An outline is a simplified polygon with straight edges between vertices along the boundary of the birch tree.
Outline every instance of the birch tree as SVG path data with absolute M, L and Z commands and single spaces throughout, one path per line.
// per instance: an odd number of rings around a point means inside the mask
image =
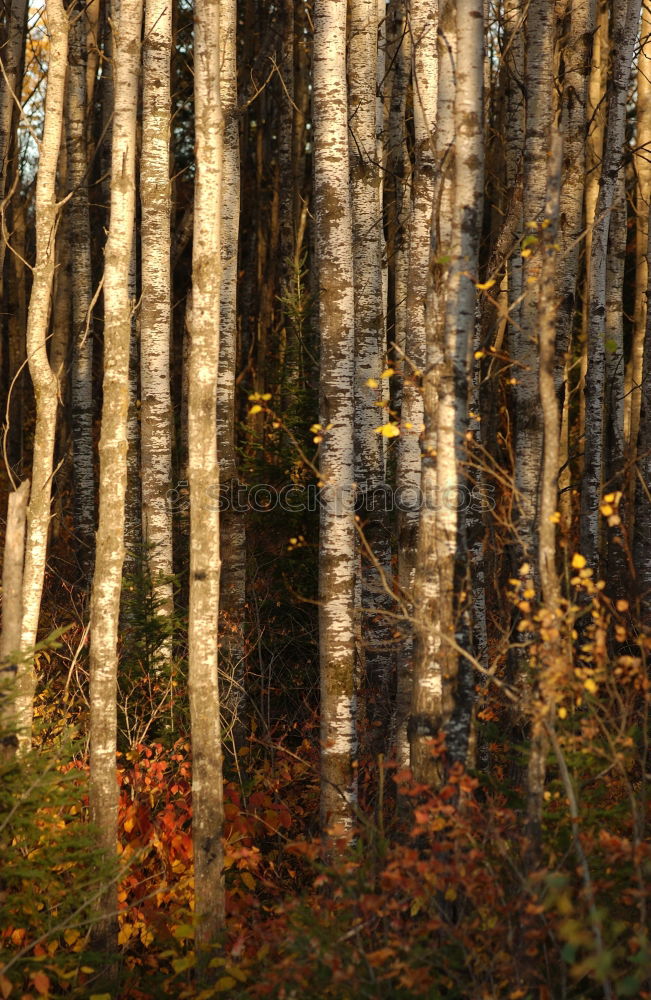
M 172 420 L 170 386 L 171 282 L 170 267 L 171 237 L 170 225 L 171 195 L 169 156 L 171 104 L 170 83 L 170 65 L 172 41 L 172 10 L 169 0 L 146 0 L 144 13 L 142 151 L 140 163 L 142 296 L 140 314 L 140 371 L 141 393 L 140 429 L 141 441 L 142 533 L 149 575 L 158 615 L 169 616 L 173 610 L 172 583 L 172 534 L 171 511 L 166 499 L 171 485 Z
M 637 72 L 636 133 L 636 147 L 634 159 L 636 180 L 635 204 L 636 249 L 635 303 L 633 335 L 630 360 L 627 369 L 626 377 L 624 426 L 630 471 L 627 492 L 630 499 L 634 498 L 636 485 L 634 467 L 639 434 L 647 308 L 648 262 L 647 252 L 648 244 L 649 214 L 651 210 L 651 11 L 643 2 L 640 32 L 640 45 Z
M 240 150 L 237 84 L 237 32 L 236 5 L 233 0 L 220 0 L 221 96 L 224 119 L 224 167 L 221 227 L 221 248 L 222 260 L 219 369 L 217 392 L 217 425 L 220 485 L 222 496 L 231 497 L 237 485 L 238 471 L 236 443 L 237 291 L 238 249 L 240 202 Z M 220 613 L 222 621 L 220 644 L 225 716 L 227 723 L 234 724 L 238 721 L 238 707 L 242 702 L 243 662 L 244 658 L 243 621 L 246 587 L 245 521 L 242 514 L 228 504 L 220 519 L 220 540 L 222 565 L 220 583 Z
M 438 0 L 414 0 L 411 5 L 409 26 L 412 54 L 412 79 L 414 107 L 415 162 L 412 180 L 412 206 L 409 237 L 408 285 L 406 307 L 406 353 L 408 361 L 403 371 L 398 488 L 406 502 L 401 513 L 400 543 L 401 583 L 408 593 L 413 591 L 418 547 L 418 522 L 423 515 L 420 509 L 421 485 L 421 460 L 420 435 L 424 419 L 423 398 L 421 383 L 427 360 L 428 374 L 425 379 L 431 378 L 429 367 L 433 359 L 427 345 L 426 300 L 430 276 L 430 249 L 434 206 L 437 141 L 436 128 L 439 73 L 452 72 L 447 52 L 442 51 L 443 69 L 438 66 L 438 48 L 446 49 L 450 39 L 444 35 L 438 40 Z M 411 699 L 411 643 L 407 643 L 405 660 L 398 665 L 397 694 L 398 753 L 405 765 L 409 757 L 406 727 Z M 446 137 L 442 132 L 442 141 L 438 143 L 440 170 L 444 174 L 447 149 L 443 147 Z
M 189 659 L 189 687 L 193 759 L 192 782 L 195 904 L 195 940 L 198 951 L 204 951 L 214 944 L 224 919 L 223 849 L 222 844 L 223 810 L 222 758 L 218 677 L 218 643 L 217 630 L 220 570 L 219 511 L 214 499 L 219 483 L 216 431 L 217 380 L 219 356 L 221 262 L 221 223 L 223 184 L 223 140 L 224 126 L 220 81 L 220 0 L 198 0 L 195 10 L 194 63 L 195 135 L 196 161 L 191 305 L 186 316 L 189 336 L 188 379 L 188 476 L 190 496 L 190 595 L 188 629 Z
M 468 422 L 468 398 L 475 317 L 477 271 L 483 200 L 483 5 L 479 0 L 456 0 L 456 51 L 465 53 L 463 61 L 457 60 L 454 101 L 455 171 L 453 230 L 451 238 L 452 257 L 448 281 L 444 338 L 433 344 L 432 371 L 428 362 L 425 408 L 426 425 L 423 460 L 424 481 L 436 452 L 436 497 L 426 485 L 423 490 L 425 510 L 434 498 L 438 506 L 435 532 L 432 538 L 432 519 L 422 518 L 415 594 L 416 620 L 416 645 L 410 733 L 412 769 L 417 780 L 440 781 L 442 776 L 438 762 L 431 760 L 430 737 L 444 731 L 450 759 L 466 759 L 469 718 L 457 710 L 460 645 L 465 643 L 463 598 L 455 600 L 455 590 L 466 555 L 465 520 L 459 499 L 464 480 L 461 473 Z M 438 609 L 433 609 L 428 574 L 434 550 L 438 567 Z M 443 31 L 449 22 L 445 9 L 440 17 Z M 428 433 L 428 425 L 436 427 L 435 445 Z M 446 98 L 449 93 L 447 85 L 441 88 Z M 435 373 L 438 361 L 438 383 Z
M 353 493 L 354 461 L 353 434 L 353 391 L 355 336 L 351 206 L 348 179 L 348 121 L 346 71 L 346 0 L 316 0 L 314 10 L 313 103 L 314 142 L 315 228 L 319 283 L 320 366 L 321 425 L 325 429 L 320 458 L 320 478 L 323 485 L 319 548 L 319 601 L 321 717 L 321 824 L 324 832 L 334 828 L 348 832 L 352 827 L 357 794 L 355 759 L 357 749 L 354 638 L 355 529 Z
M 390 576 L 390 549 L 386 523 L 383 439 L 376 429 L 381 422 L 382 376 L 385 355 L 382 275 L 383 228 L 379 197 L 380 167 L 376 157 L 377 127 L 376 95 L 378 51 L 377 0 L 352 0 L 349 4 L 349 137 L 355 313 L 355 364 L 354 387 L 355 423 L 355 481 L 363 499 L 361 525 L 366 545 L 362 545 L 361 626 L 365 656 L 366 675 L 370 689 L 383 704 L 370 711 L 381 716 L 386 713 L 391 662 L 390 633 L 383 613 L 389 601 L 382 578 Z
M 65 84 L 68 49 L 68 21 L 62 0 L 54 0 L 48 9 L 49 59 L 44 128 L 40 146 L 35 208 L 36 254 L 27 321 L 26 342 L 29 371 L 34 388 L 36 412 L 32 466 L 32 485 L 27 513 L 27 527 L 23 584 L 21 645 L 24 653 L 29 654 L 20 666 L 16 682 L 17 691 L 16 712 L 19 744 L 22 750 L 30 745 L 35 678 L 31 654 L 36 641 L 43 589 L 50 519 L 54 448 L 58 401 L 58 381 L 48 359 L 47 338 L 55 264 L 56 232 L 60 206 L 56 196 L 56 180 L 64 117 Z
M 118 787 L 116 777 L 116 746 L 117 730 L 116 707 L 118 654 L 117 639 L 125 548 L 124 535 L 127 476 L 127 429 L 129 390 L 129 351 L 133 305 L 129 292 L 129 278 L 135 210 L 136 126 L 142 16 L 142 0 L 122 0 L 118 19 L 112 27 L 115 33 L 113 53 L 115 77 L 110 190 L 110 223 L 105 252 L 104 277 L 104 324 L 103 397 L 99 454 L 99 504 L 95 565 L 92 584 L 90 618 L 90 814 L 99 832 L 100 844 L 109 859 L 117 855 Z M 97 944 L 109 961 L 117 948 L 117 884 L 106 886 L 99 904 L 100 920 L 97 931 Z
M 72 320 L 71 429 L 72 433 L 75 528 L 82 552 L 81 565 L 89 569 L 95 525 L 95 484 L 93 442 L 93 335 L 91 311 L 92 291 L 91 239 L 89 219 L 87 133 L 88 128 L 87 81 L 88 61 L 86 20 L 81 5 L 75 12 L 71 33 L 66 102 L 66 121 L 68 184 L 71 195 L 68 211 L 68 229 L 70 236 L 72 299 Z
M 27 21 L 28 0 L 8 0 L 4 6 L 8 11 L 8 17 L 0 32 L 0 120 L 0 204 L 1 208 L 0 215 L 4 212 L 4 201 L 7 188 L 10 149 L 14 132 L 20 113 L 19 103 L 22 90 L 22 72 Z M 0 300 L 3 292 L 3 280 L 6 243 L 4 236 L 0 232 Z
M 623 167 L 627 101 L 633 52 L 640 19 L 641 0 L 629 0 L 614 9 L 611 37 L 612 67 L 608 91 L 608 115 L 599 193 L 597 200 L 589 263 L 589 279 L 588 364 L 585 383 L 585 454 L 581 496 L 580 549 L 591 567 L 596 570 L 601 556 L 601 527 L 600 506 L 604 472 L 605 328 L 608 245 L 612 211 L 619 175 Z
M 542 445 L 542 423 L 538 397 L 538 350 L 537 337 L 538 305 L 534 290 L 540 278 L 541 255 L 533 252 L 537 238 L 535 234 L 544 212 L 549 142 L 552 115 L 553 79 L 554 13 L 547 0 L 532 0 L 528 7 L 525 24 L 525 66 L 526 122 L 525 130 L 523 214 L 529 242 L 524 244 L 523 297 L 512 331 L 512 355 L 518 365 L 514 398 L 514 493 L 516 544 L 514 550 L 514 573 L 526 559 L 537 560 L 536 526 L 537 522 Z

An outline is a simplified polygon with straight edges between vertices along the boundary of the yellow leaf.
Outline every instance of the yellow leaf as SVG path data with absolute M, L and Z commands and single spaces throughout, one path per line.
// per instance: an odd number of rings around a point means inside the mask
M 556 511 L 551 515 L 549 519 L 550 523 L 555 524 L 559 523 L 561 519 L 561 515 L 559 511 Z
M 558 717 L 561 719 L 565 719 L 567 716 L 567 709 L 564 707 L 560 707 L 558 710 Z
M 237 980 L 231 976 L 222 976 L 216 981 L 214 988 L 216 992 L 225 992 L 237 985 Z
M 448 901 L 454 901 L 457 897 L 457 890 L 451 887 L 446 890 L 445 895 L 445 899 Z
M 527 248 L 526 248 L 521 251 L 521 254 L 522 258 L 527 258 L 531 256 L 531 249 Z
M 118 945 L 122 946 L 126 944 L 130 939 L 133 933 L 133 925 L 126 923 L 119 929 L 118 936 Z
M 265 393 L 260 396 L 260 397 L 263 401 L 267 401 L 271 400 L 273 394 L 269 393 Z
M 249 416 L 255 415 L 256 414 L 262 411 L 262 406 L 258 404 L 254 404 L 250 409 L 249 412 Z
M 124 829 L 126 833 L 130 833 L 133 829 L 135 825 L 135 821 L 133 816 L 129 816 L 124 822 Z
M 255 889 L 255 881 L 250 872 L 246 871 L 243 871 L 240 873 L 242 881 L 247 888 L 251 891 Z
M 10 995 L 13 988 L 13 985 L 9 979 L 4 975 L 0 975 L 0 993 L 2 994 L 3 1000 L 7 1000 Z
M 483 283 L 476 283 L 476 289 L 482 291 L 487 290 L 493 287 L 496 283 L 495 279 L 491 279 Z
M 593 678 L 587 678 L 584 683 L 584 688 L 590 693 L 594 695 L 598 692 L 598 687 L 596 683 Z
M 64 939 L 67 945 L 72 945 L 77 941 L 80 936 L 80 932 L 78 929 L 70 928 L 64 932 Z
M 387 423 L 375 429 L 376 433 L 381 433 L 384 437 L 391 438 L 399 436 L 400 430 L 396 423 Z
M 382 378 L 388 378 L 394 375 L 395 375 L 395 370 L 391 368 L 388 368 L 382 372 L 381 377 Z
M 617 611 L 622 612 L 628 610 L 629 604 L 627 600 L 621 599 L 616 602 L 616 607 Z
M 525 562 L 521 566 L 519 570 L 520 576 L 526 576 L 530 573 L 531 567 L 529 563 Z
M 574 554 L 572 559 L 571 566 L 576 569 L 583 569 L 586 565 L 586 560 L 584 556 L 578 553 Z
M 366 380 L 366 386 L 372 389 L 376 389 L 379 385 L 378 381 L 374 378 L 370 378 Z

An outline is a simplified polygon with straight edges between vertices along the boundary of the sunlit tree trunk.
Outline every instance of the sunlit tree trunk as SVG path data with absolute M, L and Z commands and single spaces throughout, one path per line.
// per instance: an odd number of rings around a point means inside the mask
M 602 553 L 600 504 L 604 477 L 605 328 L 608 245 L 612 210 L 620 172 L 623 168 L 627 101 L 633 51 L 639 24 L 641 0 L 630 0 L 618 5 L 613 13 L 612 38 L 612 70 L 608 91 L 608 117 L 599 192 L 596 206 L 589 265 L 588 364 L 585 383 L 585 423 L 584 472 L 582 477 L 580 543 L 581 552 L 593 569 L 597 569 Z
M 537 533 L 538 572 L 544 609 L 541 628 L 540 663 L 549 667 L 551 676 L 555 674 L 554 663 L 560 652 L 560 583 L 556 565 L 556 515 L 558 491 L 560 413 L 556 376 L 557 261 L 559 252 L 556 243 L 559 221 L 561 182 L 562 141 L 559 132 L 554 128 L 550 137 L 551 145 L 543 223 L 538 230 L 539 241 L 536 252 L 540 258 L 538 297 L 538 334 L 539 352 L 538 389 L 543 433 Z M 553 692 L 549 692 L 544 671 L 534 694 L 527 777 L 527 816 L 532 849 L 537 849 L 540 836 L 548 743 L 545 723 L 553 709 Z
M 399 467 L 398 487 L 403 490 L 405 500 L 400 537 L 401 557 L 405 563 L 404 580 L 413 586 L 417 544 L 421 463 L 419 439 L 423 422 L 423 408 L 421 381 L 425 363 L 425 303 L 430 262 L 430 239 L 434 201 L 435 151 L 435 135 L 437 100 L 437 50 L 438 0 L 411 0 L 409 27 L 411 43 L 415 159 L 411 182 L 411 199 L 409 222 L 405 349 L 407 360 L 403 370 Z
M 336 828 L 345 833 L 352 828 L 357 794 L 355 759 L 357 750 L 354 633 L 355 530 L 353 492 L 353 392 L 355 343 L 351 205 L 348 178 L 348 119 L 346 73 L 346 0 L 316 0 L 314 11 L 313 115 L 314 125 L 316 246 L 319 272 L 320 375 L 321 421 L 324 431 L 320 460 L 320 476 L 325 493 L 321 514 L 319 552 L 319 600 L 321 701 L 321 824 L 324 832 Z
M 557 263 L 557 285 L 558 307 L 557 320 L 556 385 L 562 407 L 561 440 L 559 463 L 564 468 L 562 503 L 566 519 L 569 514 L 571 471 L 569 460 L 569 434 L 570 410 L 568 369 L 571 362 L 570 345 L 579 288 L 579 264 L 583 246 L 581 238 L 584 226 L 584 196 L 586 180 L 586 139 L 587 121 L 586 110 L 590 69 L 591 42 L 594 29 L 594 4 L 589 0 L 573 0 L 570 6 L 568 30 L 562 52 L 563 74 L 560 126 L 564 144 L 563 177 L 560 198 L 560 250 Z
M 412 202 L 409 226 L 408 284 L 406 306 L 406 359 L 402 374 L 402 397 L 397 487 L 400 498 L 400 540 L 401 584 L 409 594 L 413 591 L 417 552 L 421 488 L 421 458 L 420 437 L 424 418 L 422 380 L 426 365 L 426 299 L 430 274 L 430 250 L 435 187 L 438 68 L 437 52 L 438 0 L 413 0 L 410 11 L 409 30 L 411 43 L 415 161 L 412 177 Z M 411 645 L 409 640 L 398 663 L 396 718 L 399 754 L 407 763 L 408 745 L 406 728 L 412 692 Z
M 214 499 L 219 483 L 216 431 L 216 411 L 219 352 L 224 120 L 221 101 L 220 74 L 220 0 L 198 0 L 195 10 L 194 69 L 196 174 L 194 201 L 194 228 L 192 262 L 192 301 L 188 316 L 189 347 L 188 370 L 188 476 L 190 495 L 190 597 L 188 631 L 189 655 L 189 684 L 193 762 L 192 782 L 196 947 L 203 951 L 215 943 L 224 918 L 223 849 L 222 845 L 223 795 L 217 636 L 220 570 L 219 511 Z
M 636 178 L 635 205 L 636 243 L 635 309 L 631 354 L 626 374 L 625 405 L 624 418 L 628 465 L 627 494 L 632 502 L 637 484 L 635 465 L 639 434 L 642 393 L 642 376 L 646 327 L 648 272 L 648 260 L 647 255 L 649 215 L 651 208 L 651 10 L 643 3 L 640 33 L 640 49 L 638 57 L 636 119 L 636 151 L 634 159 Z
M 411 760 L 413 741 L 419 737 L 418 726 L 422 728 L 421 736 L 428 736 L 427 729 L 435 730 L 439 722 L 442 687 L 440 656 L 441 641 L 439 615 L 440 607 L 438 543 L 439 514 L 437 449 L 440 387 L 443 378 L 446 334 L 446 307 L 454 234 L 455 148 L 455 88 L 456 18 L 454 0 L 445 0 L 440 6 L 437 71 L 438 77 L 436 144 L 436 158 L 439 165 L 433 201 L 437 207 L 432 216 L 430 273 L 425 312 L 426 332 L 426 364 L 423 377 L 424 427 L 421 445 L 421 503 L 414 594 L 416 640 L 413 657 L 413 670 L 398 670 L 396 715 L 397 721 L 397 756 L 404 766 Z M 413 718 L 414 705 L 432 707 L 431 718 L 420 720 Z
M 170 261 L 171 243 L 170 219 L 171 207 L 171 188 L 169 164 L 170 120 L 171 111 L 170 76 L 172 33 L 172 12 L 168 0 L 145 0 L 143 58 L 142 150 L 140 166 L 142 295 L 140 314 L 140 359 L 141 403 L 140 416 L 142 507 L 142 532 L 145 557 L 158 614 L 169 617 L 173 610 L 172 583 L 172 534 L 171 511 L 166 499 L 171 486 L 172 421 L 170 384 L 171 289 Z
M 112 133 L 110 224 L 105 252 L 104 279 L 104 361 L 102 419 L 99 447 L 99 510 L 90 617 L 90 813 L 99 832 L 100 842 L 109 860 L 116 857 L 118 793 L 116 774 L 116 739 L 117 637 L 125 551 L 124 536 L 127 477 L 127 427 L 129 392 L 129 351 L 133 307 L 129 287 L 135 207 L 136 122 L 142 15 L 142 0 L 122 0 L 118 21 L 114 25 L 114 64 L 115 82 Z M 97 945 L 110 964 L 117 947 L 117 884 L 106 886 L 99 904 L 101 920 L 97 930 Z
M 434 533 L 422 518 L 415 592 L 416 642 L 410 735 L 412 768 L 417 779 L 436 783 L 442 779 L 439 764 L 430 757 L 429 738 L 444 731 L 449 759 L 466 760 L 470 718 L 457 688 L 463 647 L 467 647 L 467 610 L 459 590 L 465 586 L 466 544 L 464 505 L 459 499 L 466 481 L 462 473 L 468 427 L 468 394 L 472 370 L 471 361 L 474 336 L 479 243 L 482 222 L 484 149 L 483 144 L 483 3 L 479 0 L 456 0 L 456 51 L 465 53 L 463 61 L 457 61 L 454 113 L 455 167 L 454 210 L 444 338 L 440 345 L 438 384 L 428 356 L 425 398 L 425 433 L 423 463 L 425 471 L 436 456 L 436 497 L 438 508 Z M 433 547 L 438 565 L 438 608 L 432 608 L 428 571 Z M 426 428 L 435 424 L 436 436 L 433 456 Z M 425 509 L 432 498 L 426 486 L 423 490 Z M 442 11 L 441 22 L 444 33 L 447 25 L 447 11 Z
M 360 525 L 363 537 L 373 556 L 362 543 L 361 602 L 361 629 L 368 694 L 369 718 L 386 721 L 391 661 L 391 630 L 383 613 L 390 601 L 384 586 L 390 587 L 390 550 L 385 510 L 383 437 L 375 430 L 385 422 L 379 406 L 382 399 L 382 375 L 385 354 L 382 275 L 383 228 L 379 200 L 380 166 L 376 161 L 377 87 L 377 0 L 349 0 L 349 135 L 355 311 L 355 364 L 354 387 L 355 423 L 355 480 L 361 495 Z
M 36 401 L 36 415 L 32 467 L 32 486 L 27 514 L 27 528 L 23 585 L 23 610 L 21 645 L 24 652 L 29 654 L 36 641 L 44 582 L 50 515 L 54 448 L 58 399 L 57 378 L 48 360 L 47 339 L 55 265 L 56 230 L 59 209 L 56 196 L 56 176 L 64 118 L 65 83 L 68 47 L 68 21 L 62 0 L 56 0 L 48 7 L 48 26 L 50 38 L 48 77 L 43 137 L 41 142 L 36 190 L 36 254 L 27 321 L 26 342 L 28 362 Z M 28 656 L 19 669 L 16 681 L 17 689 L 16 709 L 19 745 L 24 748 L 30 745 L 35 680 L 32 659 Z
M 91 239 L 88 201 L 87 110 L 87 27 L 80 9 L 75 12 L 75 19 L 71 31 L 66 109 L 68 176 L 68 187 L 72 194 L 68 210 L 68 226 L 72 264 L 72 320 L 71 429 L 73 464 L 75 529 L 80 545 L 80 562 L 85 571 L 90 570 L 95 524 L 95 482 L 93 448 L 93 327 L 90 312 L 92 297 Z
M 235 385 L 237 362 L 237 282 L 240 193 L 240 164 L 236 53 L 236 5 L 234 0 L 220 0 L 221 96 L 224 119 L 224 167 L 221 229 L 222 259 L 219 376 L 217 391 L 217 422 L 220 486 L 224 496 L 230 499 L 236 487 L 238 476 L 236 445 L 236 408 Z M 243 515 L 228 500 L 220 520 L 220 539 L 222 563 L 220 585 L 220 613 L 222 624 L 220 639 L 220 672 L 223 684 L 223 714 L 228 727 L 238 724 L 238 709 L 242 702 L 242 684 L 244 677 L 243 617 L 244 613 L 246 577 L 245 524 Z
M 29 495 L 29 481 L 24 481 L 8 495 L 2 574 L 2 629 L 0 635 L 0 669 L 3 673 L 12 671 L 20 654 L 20 641 L 22 621 L 22 591 L 27 507 Z M 17 743 L 14 692 L 8 690 L 7 685 L 3 683 L 3 696 L 0 705 L 0 717 L 2 725 L 0 748 L 0 757 L 14 753 Z

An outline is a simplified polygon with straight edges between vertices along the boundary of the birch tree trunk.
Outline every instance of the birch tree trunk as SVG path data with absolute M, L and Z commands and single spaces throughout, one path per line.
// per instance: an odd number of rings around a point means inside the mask
M 608 257 L 606 267 L 606 283 L 604 345 L 605 349 L 604 484 L 607 492 L 624 491 L 625 433 L 624 429 L 625 405 L 624 310 L 625 269 L 627 244 L 627 211 L 625 173 L 623 168 L 619 173 L 614 195 L 608 243 Z M 607 572 L 611 596 L 625 597 L 629 590 L 627 559 L 620 541 L 620 532 L 610 530 L 607 534 Z M 617 510 L 628 528 L 630 521 L 628 502 L 621 502 Z
M 562 507 L 567 525 L 570 513 L 569 507 L 571 476 L 569 457 L 570 400 L 569 367 L 571 363 L 570 344 L 577 299 L 584 216 L 588 84 L 590 75 L 591 41 L 594 35 L 594 4 L 589 0 L 574 0 L 570 6 L 568 31 L 562 53 L 563 72 L 560 127 L 563 137 L 564 156 L 560 203 L 559 251 L 556 270 L 558 306 L 557 319 L 557 343 L 555 369 L 556 388 L 562 408 L 561 441 L 558 464 L 565 469 L 562 480 Z
M 527 558 L 537 563 L 537 541 L 536 536 L 542 451 L 542 423 L 538 393 L 538 306 L 535 288 L 540 279 L 542 256 L 535 251 L 537 226 L 543 219 L 553 96 L 553 68 L 554 12 L 547 0 L 532 0 L 528 8 L 525 25 L 525 56 L 526 130 L 524 152 L 524 176 L 523 215 L 533 246 L 524 246 L 523 297 L 512 331 L 512 356 L 517 361 L 514 418 L 514 457 L 515 517 L 514 574 Z
M 223 822 L 223 791 L 218 670 L 218 641 L 217 630 L 220 574 L 219 511 L 213 499 L 219 484 L 216 431 L 216 410 L 220 331 L 221 237 L 224 123 L 220 83 L 220 0 L 198 0 L 195 8 L 194 75 L 196 171 L 194 201 L 194 229 L 192 259 L 192 299 L 188 317 L 189 347 L 188 370 L 188 476 L 190 496 L 190 597 L 188 631 L 189 653 L 189 683 L 193 764 L 192 789 L 195 898 L 195 939 L 197 950 L 206 952 L 214 944 L 224 920 L 224 895 L 222 834 Z
M 27 528 L 23 585 L 23 609 L 21 644 L 23 652 L 31 653 L 36 641 L 43 589 L 50 518 L 54 447 L 58 399 L 56 374 L 51 369 L 46 345 L 55 265 L 56 230 L 59 208 L 56 198 L 56 175 L 62 136 L 68 44 L 68 21 L 62 0 L 53 0 L 48 9 L 48 26 L 50 39 L 49 60 L 44 128 L 39 154 L 39 166 L 36 187 L 36 254 L 27 321 L 26 344 L 28 361 L 36 402 L 36 418 L 32 466 L 32 486 L 27 514 Z M 16 718 L 20 751 L 30 746 L 35 679 L 32 658 L 28 655 L 20 666 L 17 677 Z
M 624 419 L 629 475 L 626 491 L 630 500 L 631 525 L 636 484 L 635 462 L 639 435 L 647 303 L 648 271 L 648 259 L 647 255 L 649 216 L 651 209 L 651 10 L 643 3 L 640 33 L 640 49 L 638 57 L 636 117 L 636 150 L 634 160 L 636 176 L 635 206 L 636 218 L 636 266 L 634 326 L 630 361 L 627 369 Z
M 581 495 L 580 549 L 592 569 L 598 570 L 602 552 L 600 505 L 604 471 L 605 338 L 606 291 L 608 246 L 612 210 L 620 172 L 623 168 L 627 101 L 633 51 L 639 25 L 641 0 L 629 0 L 614 9 L 611 40 L 612 50 L 612 74 L 609 80 L 608 116 L 600 185 L 593 230 L 589 267 L 588 365 L 585 383 L 585 453 Z
M 428 358 L 425 398 L 426 430 L 423 445 L 424 510 L 433 501 L 438 507 L 435 520 L 422 518 L 415 591 L 416 643 L 410 736 L 412 768 L 416 779 L 438 784 L 444 776 L 439 762 L 432 759 L 429 740 L 440 732 L 446 733 L 448 759 L 466 760 L 470 719 L 457 696 L 461 648 L 467 641 L 467 615 L 463 597 L 454 597 L 464 577 L 467 558 L 462 474 L 468 426 L 468 400 L 475 319 L 477 269 L 483 205 L 483 0 L 456 0 L 456 46 L 465 58 L 457 63 L 454 115 L 455 157 L 454 223 L 451 241 L 452 259 L 448 280 L 444 337 L 432 349 L 433 359 Z M 428 574 L 434 552 L 438 567 L 438 608 L 434 609 Z M 436 453 L 436 493 L 425 484 Z M 449 14 L 444 7 L 441 18 L 442 32 L 446 32 Z M 428 427 L 436 426 L 435 442 L 428 433 Z M 440 89 L 447 98 L 448 84 Z M 438 384 L 435 375 L 437 361 L 439 365 Z M 441 108 L 438 123 L 444 122 Z
M 385 354 L 382 275 L 383 226 L 379 200 L 380 166 L 376 158 L 377 105 L 376 101 L 378 41 L 377 0 L 352 0 L 349 4 L 349 113 L 350 121 L 349 152 L 351 191 L 355 318 L 355 364 L 354 387 L 355 423 L 355 479 L 362 501 L 360 529 L 373 558 L 362 544 L 361 597 L 361 627 L 370 718 L 386 723 L 392 654 L 391 632 L 384 614 L 391 602 L 384 587 L 390 580 L 390 549 L 386 520 L 383 438 L 375 429 L 384 422 L 380 408 L 382 400 L 382 375 Z
M 99 832 L 101 846 L 109 859 L 115 858 L 117 845 L 118 789 L 116 777 L 116 747 L 117 639 L 124 558 L 125 499 L 127 486 L 127 428 L 129 393 L 129 357 L 133 307 L 129 287 L 135 207 L 136 123 L 142 16 L 142 0 L 122 0 L 118 20 L 112 27 L 115 33 L 113 53 L 115 78 L 110 191 L 110 223 L 105 252 L 104 279 L 104 365 L 102 419 L 99 447 L 99 509 L 90 616 L 90 814 Z M 106 886 L 99 903 L 100 921 L 97 931 L 97 946 L 110 965 L 117 949 L 117 884 Z
M 442 688 L 440 654 L 438 531 L 439 527 L 439 504 L 437 470 L 437 450 L 440 388 L 443 375 L 446 329 L 446 304 L 454 237 L 455 143 L 455 90 L 456 16 L 454 0 L 446 0 L 441 4 L 437 42 L 437 116 L 435 138 L 438 167 L 433 200 L 435 208 L 432 216 L 430 271 L 425 311 L 426 363 L 423 380 L 424 429 L 421 444 L 421 496 L 417 557 L 414 582 L 415 634 L 412 671 L 403 669 L 398 671 L 396 704 L 397 756 L 403 767 L 410 763 L 414 741 L 435 731 L 439 723 Z M 421 719 L 413 711 L 420 713 L 420 707 L 432 708 L 432 717 Z
M 170 385 L 171 289 L 170 259 L 171 247 L 170 215 L 171 211 L 171 187 L 169 165 L 170 121 L 171 111 L 170 74 L 172 38 L 172 10 L 168 0 L 145 0 L 144 23 L 142 149 L 140 166 L 142 295 L 140 314 L 140 369 L 141 391 L 140 427 L 141 447 L 142 522 L 144 553 L 158 616 L 168 617 L 173 613 L 172 575 L 172 534 L 171 511 L 167 499 L 171 484 L 172 419 Z M 167 643 L 160 652 L 166 658 L 171 652 Z
M 408 284 L 406 307 L 406 353 L 409 363 L 404 363 L 397 485 L 401 500 L 399 516 L 399 554 L 401 587 L 413 596 L 418 550 L 418 527 L 421 516 L 421 456 L 420 437 L 424 419 L 422 380 L 426 367 L 430 362 L 427 346 L 426 303 L 431 267 L 430 252 L 434 204 L 437 144 L 436 128 L 439 72 L 447 72 L 438 66 L 438 47 L 445 49 L 448 38 L 438 39 L 438 0 L 412 0 L 409 25 L 411 46 L 414 113 L 415 164 L 412 179 L 412 206 L 409 237 Z M 412 694 L 412 642 L 410 633 L 398 664 L 396 717 L 399 758 L 404 765 L 408 764 L 409 746 L 407 726 Z M 439 152 L 445 157 L 447 150 L 439 144 Z M 446 51 L 441 56 L 449 64 Z
M 353 391 L 355 338 L 351 208 L 348 180 L 348 121 L 346 71 L 346 0 L 316 0 L 314 10 L 313 105 L 314 136 L 315 230 L 319 279 L 320 366 L 321 424 L 325 430 L 320 459 L 320 478 L 323 485 L 319 549 L 319 596 L 321 715 L 321 824 L 324 834 L 333 829 L 348 835 L 353 825 L 357 793 L 355 758 L 357 752 L 354 632 L 355 531 L 353 489 Z
M 14 94 L 20 98 L 22 91 L 22 76 L 28 7 L 27 0 L 7 0 L 9 14 L 6 25 L 0 34 L 0 41 L 5 42 L 0 49 L 0 58 L 3 70 L 0 74 L 0 205 L 4 200 L 7 188 L 9 154 L 15 127 L 18 121 L 18 110 Z M 0 302 L 3 294 L 3 279 L 6 244 L 0 233 Z
M 10 689 L 6 681 L 11 674 L 17 672 L 17 661 L 20 655 L 20 643 L 22 619 L 22 589 L 25 547 L 26 519 L 30 481 L 23 481 L 8 497 L 2 573 L 2 630 L 0 636 L 0 678 L 2 682 L 0 705 L 0 717 L 2 728 L 0 746 L 0 755 L 14 753 L 17 743 L 14 690 Z
M 72 194 L 68 210 L 71 258 L 73 350 L 71 384 L 71 429 L 72 435 L 75 529 L 81 552 L 80 561 L 85 574 L 90 571 L 95 527 L 95 484 L 93 442 L 93 327 L 90 312 L 92 297 L 92 271 L 88 196 L 87 115 L 87 29 L 81 6 L 75 12 L 75 19 L 71 29 L 66 109 L 66 123 L 68 174 L 68 187 Z
M 425 308 L 430 262 L 430 246 L 434 192 L 435 162 L 435 137 L 438 83 L 437 62 L 438 0 L 411 0 L 409 27 L 411 43 L 414 135 L 415 152 L 411 184 L 411 208 L 409 222 L 406 315 L 406 358 L 402 382 L 401 430 L 399 443 L 398 482 L 407 502 L 401 510 L 400 548 L 404 566 L 403 578 L 409 589 L 413 587 L 417 547 L 421 462 L 419 438 L 423 422 L 423 403 L 421 385 L 426 353 Z
M 221 230 L 222 258 L 219 375 L 217 390 L 217 428 L 219 461 L 220 493 L 226 497 L 232 497 L 237 486 L 238 472 L 236 441 L 237 296 L 238 247 L 240 202 L 240 162 L 236 56 L 237 48 L 237 12 L 234 0 L 220 0 L 221 96 L 224 119 L 224 167 Z M 229 504 L 223 512 L 220 521 L 220 539 L 222 563 L 220 585 L 220 659 L 223 696 L 222 713 L 229 731 L 234 727 L 240 732 L 242 721 L 239 717 L 244 676 L 244 651 L 243 622 L 246 593 L 246 544 L 244 515 Z

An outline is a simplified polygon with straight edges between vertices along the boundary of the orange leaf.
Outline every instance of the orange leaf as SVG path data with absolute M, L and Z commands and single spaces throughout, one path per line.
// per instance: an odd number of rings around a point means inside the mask
M 36 989 L 40 995 L 47 995 L 50 988 L 50 980 L 46 973 L 40 970 L 31 974 L 31 979 Z

